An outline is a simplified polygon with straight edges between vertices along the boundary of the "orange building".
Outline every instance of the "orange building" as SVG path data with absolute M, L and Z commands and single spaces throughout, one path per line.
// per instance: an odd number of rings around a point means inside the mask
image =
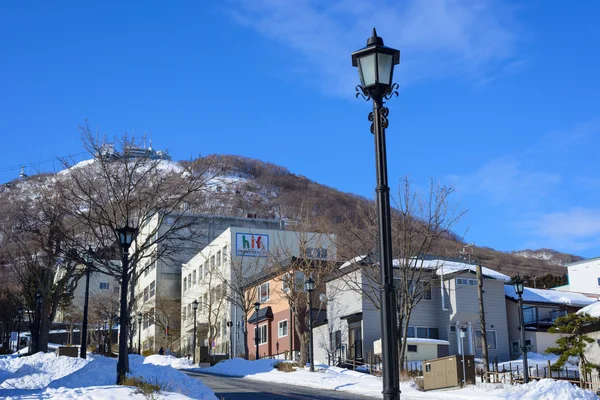
M 245 293 L 257 293 L 257 301 L 260 305 L 258 313 L 253 309 L 248 316 L 248 344 L 250 359 L 254 359 L 256 355 L 256 324 L 258 316 L 258 351 L 261 358 L 296 359 L 300 352 L 300 341 L 295 324 L 300 323 L 301 332 L 306 331 L 306 308 L 307 295 L 304 291 L 304 274 L 290 267 L 258 278 L 248 285 Z M 313 323 L 324 320 L 326 316 L 326 304 L 319 301 L 320 294 L 325 292 L 325 284 L 318 284 L 312 294 L 313 298 Z M 299 322 L 295 321 L 290 304 L 290 298 L 299 303 L 299 309 L 303 310 L 299 316 Z

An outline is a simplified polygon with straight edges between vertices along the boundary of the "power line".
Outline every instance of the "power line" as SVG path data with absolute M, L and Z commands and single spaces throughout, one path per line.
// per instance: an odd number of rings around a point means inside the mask
M 53 159 L 36 162 L 31 162 L 21 163 L 16 165 L 3 167 L 0 167 L 0 172 L 4 172 L 22 168 L 21 167 L 21 166 L 25 166 L 34 168 L 34 167 L 54 162 L 58 161 L 60 159 L 69 158 L 82 155 L 85 154 L 90 154 L 87 152 L 80 152 L 82 153 L 78 153 L 67 155 L 68 156 L 58 157 Z

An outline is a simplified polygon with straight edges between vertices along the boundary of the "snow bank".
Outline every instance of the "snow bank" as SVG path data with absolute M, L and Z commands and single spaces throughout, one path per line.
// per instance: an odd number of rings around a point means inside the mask
M 202 372 L 241 377 L 252 380 L 338 391 L 344 391 L 381 399 L 382 383 L 381 378 L 358 372 L 321 364 L 315 366 L 317 372 L 309 372 L 307 368 L 299 368 L 294 372 L 286 373 L 278 370 L 273 367 L 279 360 L 268 359 L 255 361 L 248 361 L 241 359 L 223 360 L 211 368 L 198 369 Z M 523 385 L 497 384 L 480 384 L 476 386 L 469 386 L 463 389 L 448 389 L 424 392 L 418 391 L 414 381 L 400 382 L 401 397 L 406 400 L 415 400 L 419 399 L 432 400 L 460 399 L 469 400 L 481 399 L 492 400 L 585 400 L 599 399 L 593 393 L 581 389 L 565 381 L 544 380 Z
M 0 398 L 20 398 L 24 396 L 37 396 L 50 399 L 66 399 L 75 398 L 106 399 L 131 398 L 138 398 L 135 388 L 114 385 L 116 378 L 116 364 L 117 360 L 100 356 L 88 355 L 87 359 L 58 356 L 54 353 L 38 353 L 31 356 L 0 358 Z M 130 375 L 140 377 L 149 382 L 161 385 L 166 391 L 157 398 L 216 400 L 214 393 L 199 380 L 190 377 L 170 366 L 162 366 L 151 364 L 145 364 L 142 356 L 130 355 Z
M 187 369 L 195 367 L 192 361 L 187 358 L 177 358 L 173 356 L 169 355 L 151 355 L 146 357 L 143 364 L 152 364 L 162 366 L 170 366 L 176 369 Z

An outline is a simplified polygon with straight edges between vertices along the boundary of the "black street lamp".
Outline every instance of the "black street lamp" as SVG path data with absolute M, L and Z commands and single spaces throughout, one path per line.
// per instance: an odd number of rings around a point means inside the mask
M 35 352 L 38 352 L 40 348 L 40 342 L 39 344 L 40 338 L 41 325 L 42 311 L 42 294 L 39 289 L 37 289 L 35 294 L 36 302 L 36 310 L 37 318 L 36 335 Z
M 233 358 L 234 354 L 233 345 L 233 334 L 232 330 L 233 322 L 228 320 L 226 324 L 229 330 L 229 345 L 230 349 L 229 356 L 230 359 Z
M 141 312 L 138 312 L 137 314 L 138 328 L 138 354 L 141 355 L 141 326 L 143 318 L 143 316 Z
M 23 309 L 24 308 L 20 307 L 17 309 L 18 327 L 18 331 L 16 348 L 17 352 L 21 349 L 19 347 L 20 343 L 20 327 L 23 314 Z
M 375 142 L 377 186 L 376 190 L 377 200 L 378 232 L 381 290 L 382 295 L 380 312 L 381 316 L 383 372 L 383 396 L 385 400 L 399 400 L 399 382 L 397 336 L 396 295 L 393 278 L 394 276 L 392 260 L 390 203 L 387 173 L 387 163 L 385 130 L 388 126 L 388 108 L 384 107 L 384 101 L 398 95 L 397 91 L 398 85 L 392 82 L 394 66 L 399 64 L 400 54 L 398 50 L 384 46 L 382 38 L 378 37 L 374 27 L 372 35 L 367 41 L 367 47 L 352 53 L 352 65 L 358 67 L 361 84 L 356 87 L 357 96 L 361 96 L 366 100 L 373 99 L 373 111 L 369 115 L 369 120 L 373 122 L 371 128 Z
M 119 355 L 117 367 L 117 384 L 120 384 L 126 377 L 128 370 L 128 353 L 127 349 L 128 323 L 129 317 L 127 307 L 127 290 L 129 282 L 128 268 L 129 264 L 129 249 L 135 238 L 139 230 L 131 227 L 127 224 L 123 227 L 115 230 L 122 250 L 122 271 L 121 280 L 120 303 L 120 321 L 119 344 Z
M 83 316 L 82 327 L 80 339 L 80 357 L 85 359 L 87 354 L 87 336 L 88 316 L 89 294 L 90 275 L 91 271 L 92 263 L 92 258 L 93 252 L 90 247 L 86 252 L 84 256 L 85 263 L 86 269 L 86 279 L 84 299 Z
M 513 283 L 514 289 L 519 299 L 519 313 L 520 319 L 521 341 L 521 348 L 523 355 L 523 377 L 524 383 L 528 383 L 529 379 L 529 375 L 527 355 L 528 350 L 526 344 L 526 338 L 525 331 L 524 318 L 523 301 L 522 296 L 524 292 L 524 281 L 518 275 Z
M 307 293 L 309 306 L 309 346 L 310 368 L 310 372 L 314 372 L 314 363 L 313 340 L 313 329 L 312 306 L 312 293 L 315 287 L 315 284 L 311 276 L 309 279 L 305 281 L 304 286 Z
M 256 359 L 257 361 L 260 357 L 259 352 L 259 338 L 258 321 L 258 313 L 260 309 L 261 304 L 260 302 L 256 302 L 254 303 L 255 315 L 255 335 L 256 355 Z
M 192 358 L 193 364 L 195 364 L 196 354 L 196 350 L 197 322 L 196 317 L 197 319 L 197 311 L 199 304 L 197 300 L 195 299 L 192 303 L 192 307 L 194 314 L 193 338 L 193 342 L 192 344 L 193 350 L 193 354 Z

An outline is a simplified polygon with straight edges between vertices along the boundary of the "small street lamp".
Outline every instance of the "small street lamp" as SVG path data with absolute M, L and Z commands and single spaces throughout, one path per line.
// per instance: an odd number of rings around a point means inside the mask
M 121 279 L 120 302 L 120 321 L 119 344 L 119 355 L 117 367 L 117 384 L 119 384 L 126 378 L 126 374 L 128 370 L 128 353 L 127 345 L 128 329 L 127 290 L 129 283 L 128 266 L 129 268 L 129 249 L 135 238 L 138 232 L 138 229 L 130 227 L 127 222 L 124 227 L 116 229 L 115 232 L 119 240 L 122 252 L 122 270 Z
M 307 293 L 309 306 L 309 346 L 310 368 L 310 372 L 314 372 L 314 363 L 313 340 L 313 329 L 312 306 L 312 293 L 315 287 L 315 283 L 310 276 L 309 279 L 305 281 L 304 286 Z
M 390 202 L 388 181 L 385 130 L 388 126 L 389 109 L 384 106 L 384 102 L 397 95 L 398 84 L 392 83 L 394 66 L 400 63 L 400 51 L 384 46 L 383 39 L 378 37 L 374 27 L 372 35 L 368 40 L 366 47 L 352 53 L 352 65 L 358 68 L 361 84 L 356 87 L 357 97 L 361 96 L 366 100 L 373 99 L 373 110 L 369 115 L 369 120 L 372 121 L 371 131 L 374 135 L 376 159 L 376 171 L 377 179 L 376 198 L 378 222 L 378 238 L 380 262 L 381 302 L 382 362 L 383 399 L 388 400 L 398 400 L 400 395 L 399 380 L 397 338 L 396 294 L 394 286 L 392 256 Z
M 197 311 L 199 304 L 197 300 L 196 299 L 192 302 L 192 307 L 194 312 L 194 316 L 193 337 L 193 364 L 195 364 L 196 354 L 196 342 L 197 330 L 196 332 L 197 326 L 196 318 L 197 316 Z
M 260 302 L 256 302 L 254 303 L 255 315 L 255 335 L 256 355 L 256 359 L 257 361 L 260 357 L 259 352 L 259 341 L 258 320 L 258 313 L 260 309 L 261 304 Z
M 16 348 L 17 352 L 21 349 L 19 347 L 20 343 L 20 327 L 23 314 L 23 309 L 24 308 L 20 307 L 17 309 L 18 327 L 18 331 Z
M 229 338 L 230 346 L 229 344 L 230 350 L 229 359 L 233 358 L 234 353 L 233 346 L 233 334 L 232 330 L 233 322 L 228 320 L 226 324 L 229 329 Z
M 138 354 L 141 355 L 141 326 L 143 318 L 143 316 L 141 312 L 138 312 L 137 314 L 138 328 Z
M 86 271 L 86 279 L 84 299 L 83 316 L 82 327 L 80 335 L 80 358 L 85 359 L 87 354 L 87 336 L 88 316 L 89 294 L 90 275 L 91 271 L 93 251 L 90 246 L 84 256 Z
M 39 351 L 40 347 L 40 337 L 41 329 L 42 323 L 41 325 L 42 313 L 42 294 L 40 290 L 38 289 L 35 294 L 36 302 L 37 323 L 36 332 L 36 337 L 35 352 Z
M 524 383 L 528 383 L 529 379 L 529 375 L 527 355 L 528 350 L 526 344 L 526 340 L 524 318 L 523 300 L 522 296 L 524 292 L 524 282 L 519 276 L 513 281 L 514 290 L 518 296 L 519 302 L 520 328 L 521 332 L 521 348 L 523 355 L 523 379 Z

